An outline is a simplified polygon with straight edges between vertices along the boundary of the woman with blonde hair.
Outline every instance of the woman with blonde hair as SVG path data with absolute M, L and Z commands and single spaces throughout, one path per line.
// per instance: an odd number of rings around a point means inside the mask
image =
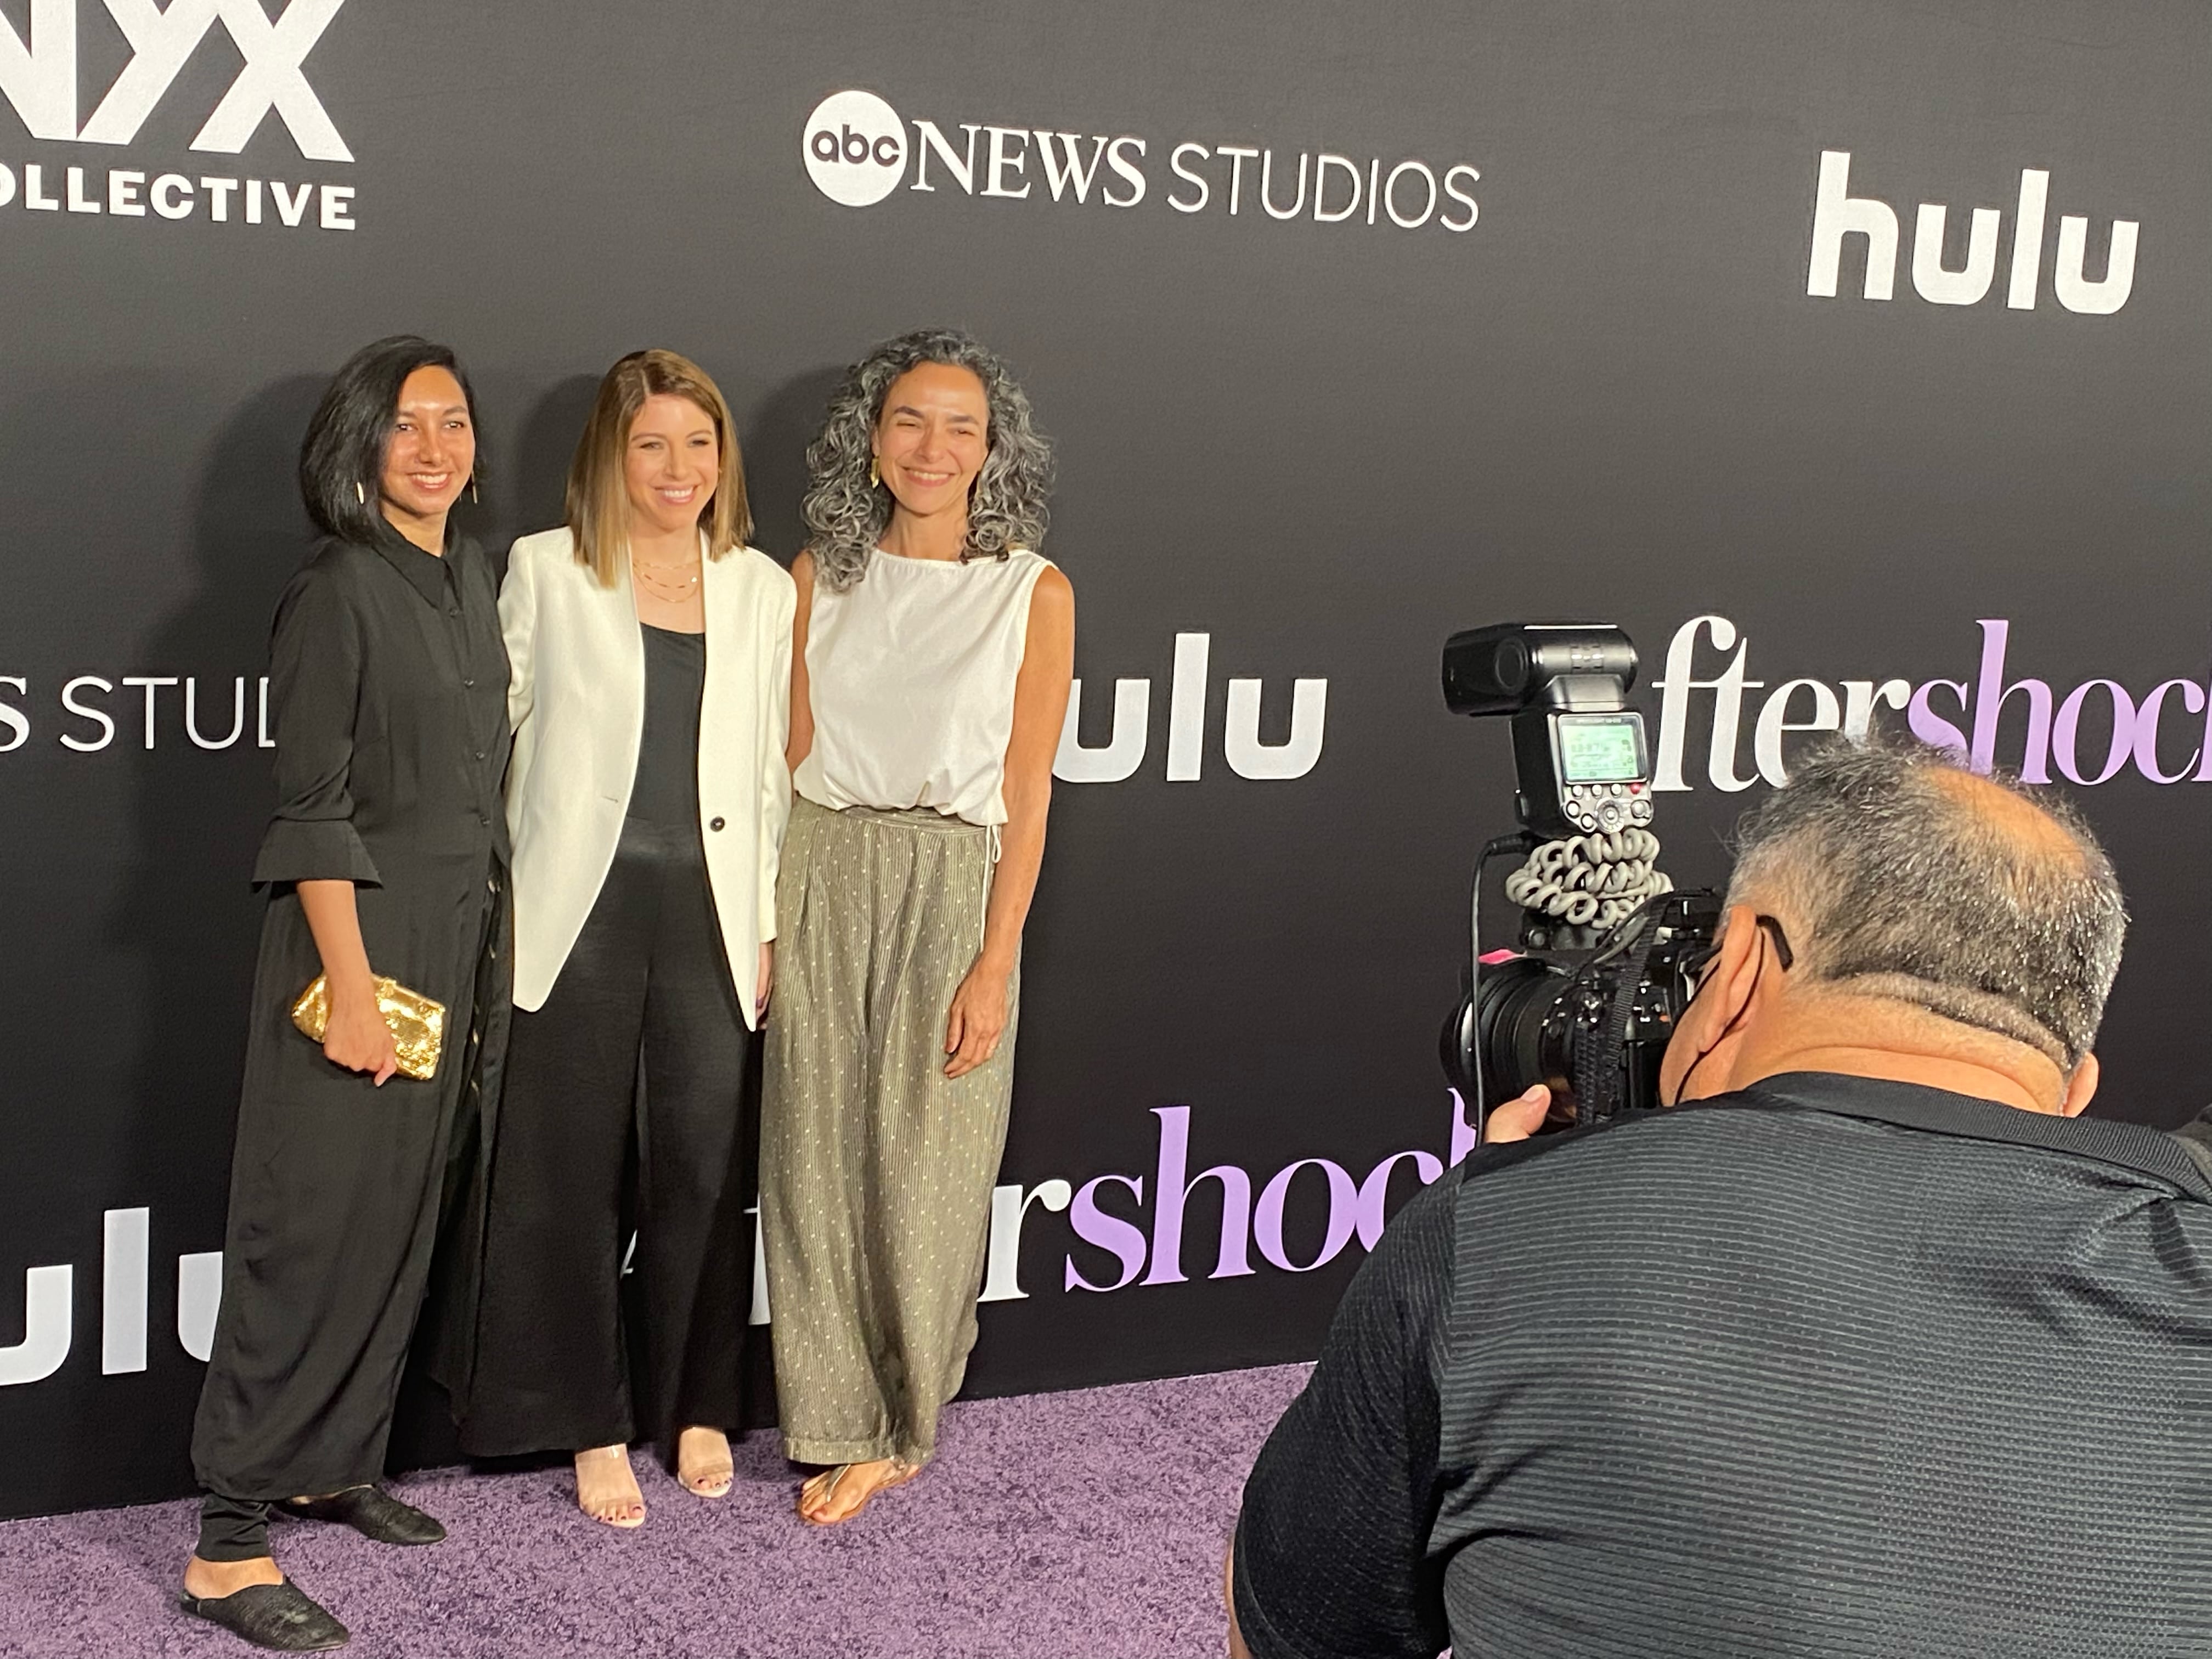
M 646 1512 L 627 1448 L 640 1437 L 658 1442 L 689 1492 L 720 1498 L 733 1478 L 728 1435 L 742 1427 L 742 1358 L 750 1303 L 756 1125 L 744 1120 L 744 1062 L 770 987 L 778 846 L 790 805 L 785 757 L 793 585 L 787 573 L 745 544 L 751 525 L 729 405 L 703 370 L 671 351 L 627 356 L 605 378 L 568 476 L 566 526 L 515 543 L 499 606 L 512 670 L 509 710 L 517 735 L 506 801 L 514 848 L 515 1020 L 493 1166 L 473 1374 L 467 1387 L 461 1441 L 476 1455 L 573 1450 L 580 1507 L 607 1525 L 641 1525 Z
M 884 343 L 851 369 L 809 454 L 811 549 L 799 557 L 790 752 L 798 793 L 781 874 L 781 982 L 765 1055 L 761 1199 L 780 1407 L 787 1455 L 828 1468 L 801 1488 L 799 1514 L 817 1525 L 851 1519 L 880 1491 L 911 1480 L 934 1453 L 939 1408 L 958 1390 L 973 1340 L 991 1197 L 1010 1113 L 1021 935 L 1042 858 L 1054 757 L 1070 692 L 1074 638 L 1072 586 L 1036 550 L 1045 528 L 1052 458 L 1021 390 L 996 356 L 963 333 L 926 330 Z

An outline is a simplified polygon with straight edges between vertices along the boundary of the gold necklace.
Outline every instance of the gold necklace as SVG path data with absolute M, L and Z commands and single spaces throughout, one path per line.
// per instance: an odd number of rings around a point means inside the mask
M 679 605 L 688 602 L 698 587 L 701 574 L 699 567 L 695 563 L 689 567 L 687 574 L 679 579 L 672 579 L 661 573 L 681 567 L 649 564 L 633 556 L 631 561 L 633 574 L 647 591 L 666 604 Z

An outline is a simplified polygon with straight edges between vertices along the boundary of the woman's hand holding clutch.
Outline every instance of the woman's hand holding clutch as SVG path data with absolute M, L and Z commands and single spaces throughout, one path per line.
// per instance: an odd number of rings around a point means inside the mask
M 351 1071 L 372 1073 L 374 1085 L 380 1088 L 399 1069 L 393 1036 L 380 1006 L 374 982 L 366 979 L 356 986 L 331 985 L 329 1016 L 323 1044 L 324 1055 L 334 1064 Z

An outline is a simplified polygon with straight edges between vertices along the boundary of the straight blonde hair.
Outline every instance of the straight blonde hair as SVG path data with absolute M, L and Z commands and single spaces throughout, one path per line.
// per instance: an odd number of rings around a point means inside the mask
M 628 544 L 629 510 L 624 462 L 631 428 L 646 400 L 655 395 L 676 396 L 691 402 L 713 419 L 718 436 L 720 470 L 714 494 L 700 510 L 698 523 L 706 535 L 708 555 L 717 559 L 750 540 L 753 528 L 733 417 L 726 399 L 710 376 L 689 359 L 672 351 L 656 349 L 630 354 L 616 362 L 605 376 L 573 459 L 566 485 L 565 513 L 578 562 L 590 568 L 601 586 L 617 586 Z

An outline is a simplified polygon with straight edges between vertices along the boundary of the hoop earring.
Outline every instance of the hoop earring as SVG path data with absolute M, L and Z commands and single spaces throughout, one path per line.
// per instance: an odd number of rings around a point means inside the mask
M 365 487 L 361 482 L 357 481 L 356 486 L 357 503 L 365 506 L 366 502 Z
M 872 456 L 869 472 L 871 488 L 879 488 L 881 484 L 878 464 L 877 459 Z

